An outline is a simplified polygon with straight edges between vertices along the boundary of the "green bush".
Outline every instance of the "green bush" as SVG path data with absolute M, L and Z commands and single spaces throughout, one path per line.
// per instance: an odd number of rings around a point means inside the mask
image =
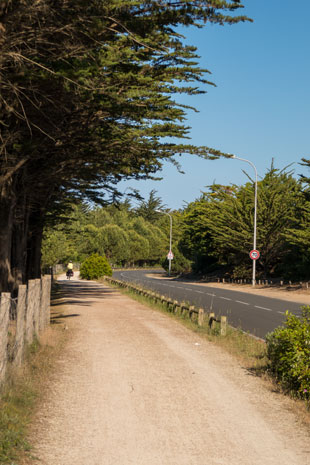
M 191 271 L 191 262 L 186 258 L 184 256 L 176 247 L 173 252 L 174 253 L 174 257 L 172 261 L 171 262 L 171 273 L 175 275 Z M 169 268 L 169 261 L 166 257 L 161 263 L 162 266 L 167 272 Z
M 89 280 L 93 279 L 97 279 L 104 276 L 112 276 L 112 269 L 107 260 L 105 256 L 100 256 L 97 254 L 93 254 L 87 258 L 81 265 L 80 270 L 80 274 L 81 278 Z
M 286 320 L 285 325 L 276 329 L 266 337 L 267 349 L 267 354 L 270 361 L 271 370 L 283 387 L 302 398 L 310 400 L 310 307 L 306 306 L 302 308 L 302 315 L 300 318 L 286 311 Z

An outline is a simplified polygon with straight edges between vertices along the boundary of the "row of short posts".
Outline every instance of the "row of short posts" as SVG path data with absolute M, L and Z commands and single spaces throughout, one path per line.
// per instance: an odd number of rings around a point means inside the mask
M 39 334 L 49 325 L 50 321 L 51 276 L 47 275 L 39 279 L 28 280 L 28 285 L 19 285 L 18 290 L 18 294 L 16 298 L 12 298 L 10 293 L 5 292 L 0 294 L 0 386 L 4 382 L 8 364 L 10 361 L 13 365 L 18 366 L 22 363 L 26 346 L 32 343 L 35 337 L 39 338 Z
M 156 293 L 152 291 L 149 291 L 138 286 L 132 285 L 130 283 L 114 279 L 115 278 L 106 278 L 107 281 L 122 288 L 126 288 L 138 294 L 148 298 L 154 303 L 160 303 L 166 306 L 167 310 L 175 314 L 179 311 L 180 315 L 183 316 L 187 314 L 192 321 L 196 321 L 199 327 L 205 326 L 204 325 L 207 320 L 210 330 L 214 330 L 216 323 L 220 323 L 220 336 L 226 336 L 227 332 L 227 316 L 221 316 L 218 320 L 213 312 L 206 313 L 202 307 L 198 309 L 194 306 L 190 306 L 184 302 L 179 303 L 178 301 Z

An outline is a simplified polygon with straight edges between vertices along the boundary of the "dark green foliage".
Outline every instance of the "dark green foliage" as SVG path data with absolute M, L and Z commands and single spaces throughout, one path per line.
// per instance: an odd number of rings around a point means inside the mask
M 173 249 L 174 258 L 171 262 L 171 274 L 174 275 L 178 275 L 184 273 L 190 272 L 191 270 L 191 262 L 187 259 L 184 256 L 179 250 L 177 247 Z M 169 268 L 169 262 L 167 258 L 165 258 L 161 263 L 162 266 L 167 272 Z
M 95 253 L 106 256 L 113 266 L 135 266 L 139 265 L 148 266 L 158 265 L 165 254 L 169 243 L 169 229 L 166 228 L 167 224 L 166 218 L 162 221 L 163 215 L 157 214 L 157 223 L 151 223 L 140 216 L 126 204 L 119 204 L 118 208 L 114 205 L 84 211 L 83 206 L 75 205 L 63 224 L 52 228 L 46 228 L 42 248 L 42 260 L 44 266 L 51 266 L 57 263 L 65 263 L 69 258 L 82 263 L 88 255 Z
M 87 198 L 93 201 L 112 200 L 119 195 L 116 185 L 119 180 L 131 178 L 138 179 L 152 178 L 161 167 L 164 160 L 173 160 L 174 155 L 180 153 L 195 154 L 208 158 L 217 158 L 221 152 L 208 147 L 198 147 L 182 142 L 188 135 L 189 128 L 185 124 L 187 107 L 177 102 L 177 94 L 196 95 L 206 91 L 199 86 L 214 85 L 205 78 L 210 71 L 199 67 L 195 47 L 185 45 L 183 38 L 177 31 L 179 26 L 202 26 L 209 23 L 230 24 L 248 20 L 245 16 L 235 14 L 244 5 L 239 1 L 204 0 L 198 2 L 189 0 L 171 1 L 152 0 L 147 2 L 140 0 L 57 0 L 2 0 L 0 7 L 0 127 L 1 131 L 0 150 L 3 156 L 0 161 L 0 286 L 4 290 L 28 278 L 40 277 L 40 246 L 44 225 L 58 222 L 67 206 L 78 199 Z
M 254 221 L 254 182 L 249 182 L 242 186 L 225 186 L 214 184 L 209 189 L 200 199 L 188 205 L 184 212 L 182 229 L 183 233 L 180 242 L 181 249 L 186 257 L 194 261 L 195 270 L 201 272 L 209 272 L 216 268 L 229 271 L 231 276 L 237 278 L 250 278 L 251 274 L 252 262 L 249 257 L 249 253 L 253 247 Z M 277 170 L 272 165 L 269 171 L 258 183 L 257 226 L 257 247 L 260 252 L 260 258 L 257 262 L 257 277 L 283 277 L 291 279 L 290 275 L 293 274 L 296 280 L 310 276 L 309 271 L 305 265 L 309 262 L 309 241 L 303 239 L 308 237 L 307 226 L 310 219 L 307 192 L 302 183 L 294 178 L 291 172 Z
M 147 200 L 141 200 L 140 205 L 136 210 L 137 215 L 142 217 L 146 220 L 152 223 L 152 222 L 156 222 L 158 218 L 158 214 L 155 210 L 160 210 L 165 208 L 165 206 L 163 205 L 160 197 L 156 196 L 156 190 L 152 189 Z
M 106 258 L 97 254 L 93 254 L 87 258 L 82 264 L 80 268 L 80 276 L 84 279 L 90 280 L 99 278 L 105 276 L 112 276 L 112 270 Z
M 180 251 L 192 262 L 193 271 L 201 273 L 207 272 L 211 270 L 213 264 L 217 263 L 217 259 L 213 256 L 214 248 L 209 228 L 207 223 L 208 219 L 212 214 L 210 209 L 211 203 L 207 201 L 207 197 L 204 193 L 201 198 L 189 204 L 183 213 L 181 225 L 180 229 L 182 233 L 180 238 L 179 247 Z
M 287 317 L 285 325 L 268 334 L 266 338 L 267 346 L 267 352 L 271 369 L 276 378 L 286 390 L 288 390 L 302 398 L 310 400 L 310 306 L 302 308 L 302 317 L 300 318 L 288 312 L 286 313 Z

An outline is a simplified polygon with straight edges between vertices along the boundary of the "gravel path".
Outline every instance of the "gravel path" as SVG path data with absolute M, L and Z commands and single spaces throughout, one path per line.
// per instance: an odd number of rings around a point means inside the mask
M 253 377 L 225 352 L 200 338 L 167 316 L 152 310 L 122 295 L 116 290 L 91 282 L 73 281 L 64 282 L 67 299 L 67 313 L 74 316 L 66 318 L 71 338 L 66 352 L 58 362 L 57 378 L 52 383 L 45 403 L 40 411 L 35 427 L 35 452 L 42 465 L 278 465 L 310 465 L 310 438 L 287 407 L 287 399 L 268 391 L 260 379 Z

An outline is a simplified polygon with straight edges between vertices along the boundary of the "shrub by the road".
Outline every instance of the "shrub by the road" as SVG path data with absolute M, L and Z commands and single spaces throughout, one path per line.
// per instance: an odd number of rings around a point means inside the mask
M 191 262 L 186 258 L 184 256 L 176 247 L 173 252 L 174 253 L 174 257 L 171 264 L 171 272 L 173 275 L 177 275 L 182 273 L 189 272 L 191 269 Z M 167 272 L 169 268 L 169 261 L 166 257 L 161 263 L 162 266 Z
M 276 329 L 266 337 L 267 347 L 267 354 L 270 361 L 271 370 L 284 389 L 288 390 L 298 396 L 309 401 L 310 399 L 310 307 L 306 306 L 302 308 L 302 315 L 300 318 L 286 311 L 286 321 L 284 325 Z
M 104 276 L 112 276 L 112 269 L 107 260 L 106 257 L 97 254 L 93 254 L 87 258 L 81 265 L 80 270 L 80 276 L 84 279 L 90 280 L 93 279 L 97 279 Z

